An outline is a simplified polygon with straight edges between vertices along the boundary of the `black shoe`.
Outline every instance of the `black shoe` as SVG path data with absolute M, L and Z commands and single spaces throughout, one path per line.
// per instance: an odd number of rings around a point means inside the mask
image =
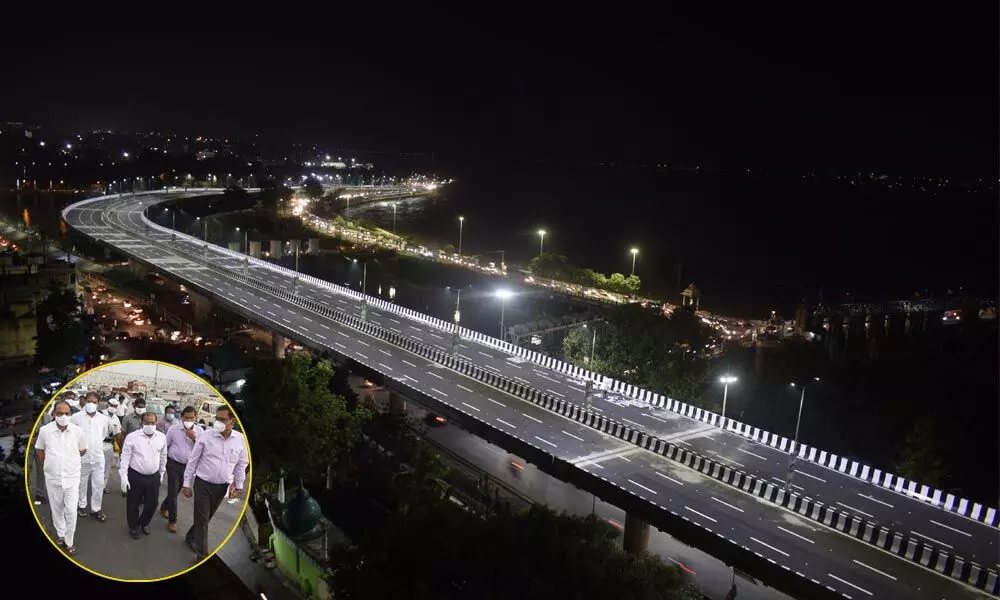
M 142 533 L 146 535 L 150 535 L 150 530 L 148 526 L 145 525 L 141 527 L 141 529 Z
M 80 517 L 84 517 L 84 518 L 88 516 L 88 512 L 86 508 L 79 508 L 78 511 L 78 516 Z
M 199 555 L 201 554 L 197 548 L 195 546 L 193 541 L 191 540 L 185 540 L 185 542 L 189 547 L 192 551 Z
M 135 540 L 139 539 L 140 535 L 138 529 L 131 529 L 130 532 L 131 538 Z

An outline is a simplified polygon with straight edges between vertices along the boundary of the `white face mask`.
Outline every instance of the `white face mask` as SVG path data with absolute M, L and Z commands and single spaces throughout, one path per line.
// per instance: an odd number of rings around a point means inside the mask
M 183 421 L 183 425 L 185 429 L 189 429 L 193 428 L 195 422 L 191 421 Z
M 221 421 L 215 421 L 213 425 L 214 429 L 218 432 L 224 432 L 226 428 L 226 423 L 225 423 Z
M 147 425 L 143 425 L 142 430 L 146 435 L 152 435 L 156 430 L 156 429 L 155 425 L 151 425 L 145 424 Z
M 66 427 L 70 421 L 70 417 L 67 415 L 58 415 L 55 417 L 55 421 L 59 427 Z
M 135 414 L 139 415 L 143 415 L 146 411 L 145 407 L 137 407 L 133 410 L 135 410 Z
M 89 402 L 84 407 L 87 414 L 95 414 L 97 411 L 97 404 Z

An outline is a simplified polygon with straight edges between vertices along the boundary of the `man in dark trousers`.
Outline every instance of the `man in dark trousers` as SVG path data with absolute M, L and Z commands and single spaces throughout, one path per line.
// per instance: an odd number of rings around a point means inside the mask
M 160 509 L 164 518 L 168 519 L 168 530 L 172 533 L 177 533 L 177 496 L 180 492 L 183 483 L 184 473 L 191 452 L 199 435 L 202 431 L 196 424 L 197 411 L 193 406 L 187 406 L 181 413 L 181 420 L 173 425 L 166 433 L 167 449 L 167 494 L 162 503 Z
M 183 493 L 186 498 L 194 498 L 194 523 L 185 536 L 186 541 L 196 554 L 199 562 L 210 553 L 207 543 L 208 525 L 222 501 L 228 494 L 230 498 L 237 498 L 244 489 L 249 463 L 249 457 L 245 438 L 241 433 L 233 430 L 235 419 L 230 407 L 224 406 L 217 410 L 213 427 L 200 434 L 190 454 L 184 474 Z
M 158 505 L 159 488 L 166 470 L 167 456 L 166 437 L 156 429 L 156 413 L 145 413 L 143 417 L 141 429 L 126 436 L 122 449 L 119 468 L 122 492 L 126 495 L 126 514 L 129 532 L 133 539 L 138 539 L 140 529 L 146 536 L 150 534 L 149 526 Z M 143 508 L 141 515 L 138 508 L 141 504 Z

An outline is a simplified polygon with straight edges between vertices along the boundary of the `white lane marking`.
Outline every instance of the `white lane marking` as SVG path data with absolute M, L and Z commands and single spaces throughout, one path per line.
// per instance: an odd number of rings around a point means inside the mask
M 750 537 L 751 540 L 781 554 L 786 557 L 789 557 L 789 554 L 754 537 Z
M 392 327 L 389 328 L 389 329 L 397 333 L 401 334 L 402 332 L 400 329 Z
M 684 508 L 689 511 L 700 516 L 713 522 L 713 523 L 717 523 L 718 521 L 717 520 L 689 507 L 685 506 Z
M 292 324 L 293 323 L 289 320 L 283 317 L 282 316 L 281 320 L 286 323 L 288 324 Z
M 273 312 L 268 310 L 267 313 L 272 316 L 278 316 Z
M 713 496 L 712 495 L 711 499 L 715 501 L 741 513 L 745 512 L 744 510 L 740 508 L 728 503 L 718 499 Z
M 539 423 L 542 423 L 542 421 L 532 416 L 522 412 L 521 414 L 526 417 L 530 419 Z
M 308 316 L 302 315 L 302 318 L 310 322 L 313 322 L 313 319 L 309 318 Z
M 870 566 L 862 562 L 855 559 L 852 559 L 854 563 L 855 563 L 872 571 L 882 575 L 896 582 L 898 578 L 885 572 Z
M 658 492 L 631 479 L 627 479 L 627 481 L 640 488 L 657 496 Z
M 873 593 L 867 590 L 845 580 L 830 573 L 828 573 L 828 576 L 838 581 L 858 590 L 870 596 L 873 596 Z
M 379 351 L 388 356 L 392 356 L 393 355 L 389 352 L 383 349 L 379 349 Z
M 526 380 L 516 376 L 514 378 L 526 384 L 530 384 L 530 382 Z
M 789 530 L 781 526 L 777 526 L 778 529 L 805 541 L 813 545 L 815 542 L 799 534 Z
M 336 301 L 342 304 L 347 304 L 344 300 L 340 299 L 336 299 Z
M 554 394 L 560 397 L 565 397 L 565 395 L 558 392 L 556 392 L 548 388 L 546 388 L 546 391 L 552 394 Z
M 355 351 L 356 354 L 361 357 L 367 360 L 369 360 L 369 357 L 359 352 Z
M 972 535 L 963 531 L 933 520 L 930 520 L 930 524 L 931 523 L 969 537 L 973 537 Z
M 337 331 L 337 334 L 342 336 L 343 337 L 347 338 L 351 337 L 341 331 Z
M 555 448 L 557 448 L 556 444 L 552 443 L 552 442 L 545 439 L 536 435 L 534 437 L 538 440 L 547 444 Z
M 486 399 L 493 403 L 505 408 L 506 408 L 506 405 L 502 403 L 491 398 L 487 397 Z
M 614 458 L 617 458 L 627 462 L 632 462 L 631 459 L 628 458 L 623 456 L 617 456 Z
M 370 347 L 370 344 L 364 341 L 359 339 L 360 340 L 355 340 L 359 343 L 365 346 Z
M 383 363 L 379 362 L 379 365 L 387 370 L 392 371 L 393 369 Z
M 478 412 L 481 412 L 481 409 L 465 402 L 462 402 L 463 405 Z
M 260 306 L 256 304 L 252 304 L 253 307 L 258 310 L 264 310 Z
M 457 345 L 464 348 L 469 348 L 469 346 L 465 344 L 459 343 Z
M 646 413 L 642 413 L 641 416 L 642 416 L 664 423 L 668 422 L 667 421 L 663 419 L 656 417 Z
M 515 426 L 499 418 L 496 418 L 497 421 L 513 429 L 517 429 Z
M 338 342 L 334 342 L 334 345 L 340 348 L 345 349 L 346 349 L 346 346 Z
M 475 393 L 474 391 L 460 384 L 456 384 L 456 388 L 457 387 L 470 393 Z
M 480 354 L 488 358 L 495 358 L 491 355 L 481 351 L 476 351 Z
M 438 339 L 444 339 L 443 337 L 432 332 L 430 332 L 430 335 Z
M 430 388 L 430 390 L 442 395 L 443 396 L 447 397 L 449 396 L 445 393 L 440 391 L 433 387 Z
M 682 486 L 685 485 L 680 481 L 670 477 L 658 471 L 653 470 L 655 471 L 653 472 L 658 476 L 665 479 Z
M 399 324 L 402 323 L 398 320 L 390 317 L 389 320 L 395 323 Z
M 929 536 L 920 533 L 915 531 L 911 530 L 911 533 L 915 535 L 926 539 L 942 546 L 946 547 L 950 549 L 954 549 L 954 547 Z
M 327 339 L 326 337 L 322 335 L 317 333 L 318 334 L 314 334 L 319 338 L 324 340 L 328 340 Z
M 755 453 L 749 451 L 742 448 L 737 448 L 737 450 L 745 453 L 765 461 L 767 461 L 767 458 Z
M 774 480 L 779 482 L 783 484 L 785 480 L 781 478 L 777 477 L 772 477 L 772 480 Z M 804 491 L 804 488 L 800 487 L 792 483 L 790 487 L 795 488 L 801 491 Z
M 508 363 L 510 367 L 511 366 L 518 369 L 521 369 L 524 368 L 520 366 L 515 363 Z
M 589 464 L 594 466 L 603 470 L 605 468 L 599 464 L 599 463 L 591 461 L 583 461 L 585 462 L 581 464 Z
M 885 506 L 889 508 L 894 508 L 893 505 L 875 498 L 872 496 L 868 495 L 858 492 L 857 496 L 858 495 L 869 500 Z
M 584 440 L 584 439 L 580 437 L 568 432 L 562 429 L 562 433 L 581 442 L 585 441 Z
M 641 426 L 641 424 L 631 420 L 624 418 L 622 418 L 622 422 L 623 421 L 637 425 Z
M 402 360 L 403 363 L 407 365 L 412 367 L 417 368 L 417 365 L 414 364 L 406 360 Z
M 803 475 L 819 481 L 823 483 L 827 483 L 827 481 L 826 480 L 801 470 L 796 469 L 796 472 Z
M 325 301 L 321 300 L 319 302 L 324 305 L 329 306 L 329 303 Z
M 420 331 L 421 330 L 417 327 L 413 325 L 409 325 L 410 328 L 416 330 L 416 331 Z
M 552 382 L 556 383 L 560 383 L 559 381 L 540 373 L 541 372 L 535 371 L 537 375 Z
M 875 518 L 874 516 L 861 510 L 846 504 L 842 503 L 838 501 L 836 504 L 860 514 L 873 519 Z
M 428 375 L 429 374 L 439 379 L 440 380 L 444 380 L 444 378 L 439 375 L 438 375 L 435 373 L 428 371 Z
M 321 323 L 320 326 L 324 328 L 325 329 L 330 330 L 330 327 L 326 325 Z
M 745 465 L 737 461 L 733 460 L 721 455 L 714 451 L 709 451 L 709 453 L 713 454 L 720 460 L 728 462 L 737 465 L 737 466 L 745 468 Z
M 414 378 L 408 375 L 404 375 L 405 378 L 409 379 L 414 382 L 419 384 L 420 382 Z

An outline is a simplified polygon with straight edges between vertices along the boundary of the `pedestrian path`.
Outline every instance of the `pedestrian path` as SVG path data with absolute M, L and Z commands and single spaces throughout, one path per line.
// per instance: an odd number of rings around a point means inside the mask
M 178 533 L 170 533 L 167 528 L 167 519 L 161 516 L 159 506 L 166 494 L 166 481 L 161 485 L 156 513 L 150 525 L 150 533 L 134 540 L 130 537 L 125 517 L 125 498 L 121 493 L 117 469 L 112 469 L 108 484 L 109 493 L 103 496 L 103 511 L 109 519 L 102 523 L 92 516 L 79 517 L 74 541 L 79 553 L 72 559 L 91 570 L 113 578 L 132 580 L 146 580 L 170 577 L 195 565 L 196 555 L 184 541 L 184 536 L 193 521 L 193 500 L 178 495 Z M 218 548 L 236 524 L 244 505 L 244 497 L 231 504 L 224 500 L 209 525 L 208 544 L 210 549 Z M 49 535 L 54 538 L 50 507 L 46 504 L 35 504 L 35 511 Z M 232 537 L 242 535 L 239 531 Z

